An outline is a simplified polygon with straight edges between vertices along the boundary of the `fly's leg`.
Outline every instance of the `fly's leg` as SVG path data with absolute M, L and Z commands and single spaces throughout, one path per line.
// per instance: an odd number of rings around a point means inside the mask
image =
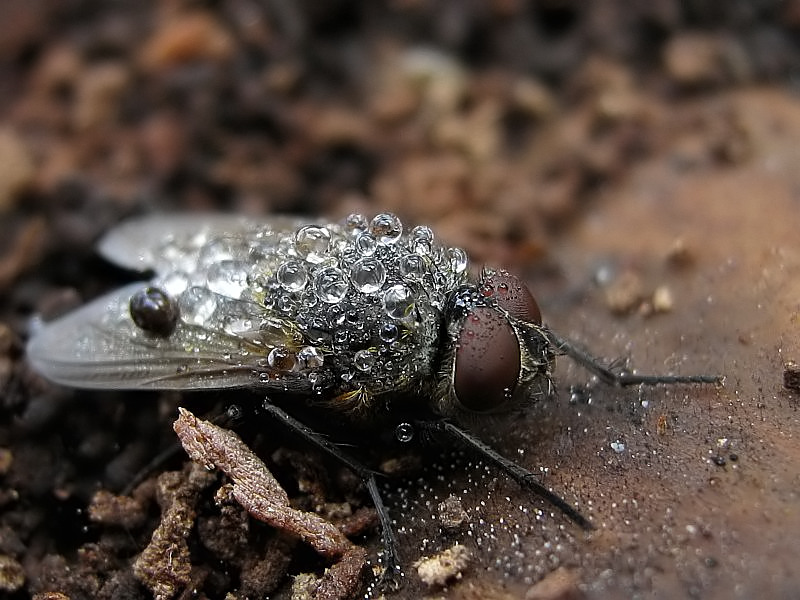
M 721 384 L 725 377 L 716 375 L 645 375 L 626 373 L 617 373 L 601 364 L 600 361 L 578 346 L 566 339 L 561 337 L 549 330 L 542 331 L 556 349 L 566 355 L 592 373 L 605 383 L 610 385 L 622 387 L 636 385 L 679 384 L 687 383 L 708 384 Z
M 531 491 L 545 500 L 561 511 L 567 517 L 585 530 L 595 529 L 589 520 L 562 498 L 541 484 L 534 473 L 502 455 L 476 437 L 448 421 L 415 422 L 416 427 L 425 432 L 438 432 L 443 433 L 465 446 L 470 448 L 487 459 L 523 487 Z
M 341 462 L 359 476 L 366 488 L 376 509 L 381 526 L 382 538 L 384 553 L 384 570 L 381 578 L 383 582 L 395 587 L 399 587 L 401 572 L 396 539 L 389 514 L 384 504 L 377 485 L 376 473 L 354 459 L 324 437 L 290 415 L 267 399 L 263 404 L 263 409 L 279 422 L 314 446 Z

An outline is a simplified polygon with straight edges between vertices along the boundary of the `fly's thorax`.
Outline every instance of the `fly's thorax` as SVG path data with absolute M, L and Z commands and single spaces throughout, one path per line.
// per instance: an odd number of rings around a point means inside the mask
M 450 293 L 446 307 L 447 340 L 440 368 L 436 400 L 436 411 L 447 416 L 456 416 L 468 414 L 487 414 L 508 410 L 552 392 L 550 375 L 555 353 L 542 326 L 539 308 L 529 291 L 520 280 L 504 271 L 485 271 L 476 285 L 464 285 Z

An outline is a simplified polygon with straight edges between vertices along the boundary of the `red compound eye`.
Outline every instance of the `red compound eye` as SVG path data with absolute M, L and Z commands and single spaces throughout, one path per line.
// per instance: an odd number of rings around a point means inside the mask
M 503 271 L 488 273 L 481 282 L 486 295 L 495 298 L 499 306 L 516 318 L 524 321 L 540 325 L 542 321 L 539 306 L 526 285 L 515 276 Z
M 511 395 L 517 382 L 520 370 L 520 352 L 518 340 L 513 329 L 504 315 L 491 307 L 478 307 L 471 310 L 465 319 L 459 336 L 456 354 L 454 381 L 455 392 L 459 402 L 464 408 L 476 412 L 488 412 L 502 407 Z

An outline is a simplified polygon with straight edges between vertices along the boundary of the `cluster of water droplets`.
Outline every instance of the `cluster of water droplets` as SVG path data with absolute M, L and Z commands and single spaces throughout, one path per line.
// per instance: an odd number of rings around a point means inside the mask
M 359 214 L 352 214 L 339 224 L 301 226 L 292 235 L 292 244 L 282 246 L 279 254 L 282 259 L 275 272 L 274 282 L 278 289 L 267 287 L 263 303 L 296 323 L 308 341 L 325 352 L 335 354 L 336 379 L 352 388 L 367 387 L 375 391 L 394 385 L 398 377 L 410 380 L 419 375 L 425 375 L 422 361 L 429 359 L 435 342 L 438 316 L 447 291 L 465 279 L 468 262 L 463 250 L 446 248 L 435 243 L 433 232 L 427 227 L 416 227 L 406 232 L 400 219 L 391 213 L 380 213 L 370 220 Z M 421 351 L 418 359 L 411 359 L 412 353 Z
M 373 392 L 409 383 L 428 374 L 438 338 L 439 318 L 448 291 L 466 281 L 468 261 L 465 251 L 439 244 L 430 228 L 423 225 L 406 230 L 398 216 L 383 212 L 370 219 L 355 213 L 340 223 L 302 223 L 285 220 L 276 225 L 254 224 L 251 229 L 222 235 L 198 231 L 188 240 L 167 240 L 159 251 L 173 265 L 168 273 L 161 273 L 153 284 L 178 301 L 182 323 L 193 328 L 238 336 L 247 342 L 243 351 L 266 356 L 259 364 L 272 373 L 307 377 L 311 384 L 338 382 L 341 389 L 369 388 Z

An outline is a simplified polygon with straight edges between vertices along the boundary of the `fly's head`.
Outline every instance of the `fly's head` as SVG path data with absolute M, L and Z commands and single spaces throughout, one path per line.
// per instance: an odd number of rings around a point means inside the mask
M 484 270 L 478 285 L 463 285 L 452 292 L 448 300 L 445 317 L 447 326 L 448 348 L 442 361 L 436 409 L 445 416 L 461 414 L 487 414 L 505 411 L 550 393 L 552 389 L 550 376 L 555 354 L 542 326 L 540 309 L 527 287 L 516 277 L 505 271 Z

